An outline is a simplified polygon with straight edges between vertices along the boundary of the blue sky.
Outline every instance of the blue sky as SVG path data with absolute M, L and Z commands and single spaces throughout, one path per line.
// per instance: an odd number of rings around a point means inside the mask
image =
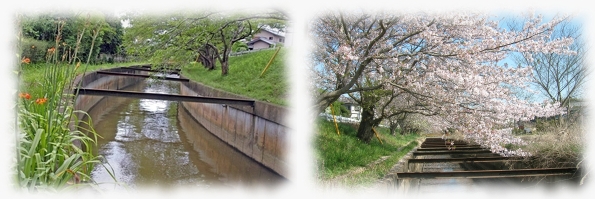
M 543 22 L 546 23 L 550 21 L 557 15 L 571 15 L 572 18 L 571 25 L 581 27 L 584 32 L 585 30 L 584 26 L 586 21 L 586 17 L 584 14 L 580 15 L 572 15 L 573 13 L 553 12 L 543 12 L 535 11 L 535 14 L 539 14 L 543 15 Z M 508 29 L 506 21 L 512 18 L 519 20 L 522 20 L 522 12 L 496 12 L 495 16 L 493 20 L 500 20 L 500 28 Z M 548 99 L 546 95 L 539 93 L 532 96 L 531 101 L 536 102 L 542 102 Z M 504 64 L 506 63 L 511 67 L 517 67 L 517 65 L 512 58 L 512 56 L 508 56 L 506 59 L 502 60 L 500 64 Z M 540 91 L 534 84 L 530 84 L 531 86 L 530 88 L 535 91 Z M 520 21 L 520 25 L 522 25 L 523 21 Z

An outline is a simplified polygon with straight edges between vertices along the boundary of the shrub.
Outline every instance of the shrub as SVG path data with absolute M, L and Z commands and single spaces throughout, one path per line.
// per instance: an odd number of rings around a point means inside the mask
M 25 38 L 21 43 L 20 47 L 21 49 L 21 58 L 29 58 L 32 64 L 33 63 L 42 63 L 46 62 L 46 56 L 49 48 L 50 49 L 53 45 L 53 43 L 48 42 L 44 41 L 36 40 L 29 38 Z

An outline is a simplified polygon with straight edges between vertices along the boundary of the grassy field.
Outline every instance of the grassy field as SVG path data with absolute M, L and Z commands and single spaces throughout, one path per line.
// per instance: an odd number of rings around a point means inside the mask
M 198 82 L 223 90 L 262 101 L 264 101 L 284 106 L 288 105 L 288 101 L 287 96 L 289 88 L 289 84 L 287 80 L 285 59 L 286 49 L 281 49 L 274 60 L 261 78 L 260 75 L 267 64 L 275 52 L 275 50 L 269 50 L 256 52 L 234 57 L 230 57 L 229 64 L 229 72 L 227 76 L 221 76 L 221 68 L 218 64 L 215 70 L 207 70 L 200 64 L 196 63 L 190 64 L 182 68 L 182 74 L 192 80 Z
M 339 183 L 349 185 L 363 185 L 372 183 L 385 175 L 399 159 L 416 146 L 416 142 L 411 142 L 416 140 L 420 136 L 413 134 L 403 136 L 399 135 L 393 136 L 389 134 L 388 129 L 382 128 L 378 128 L 382 144 L 377 139 L 373 139 L 368 145 L 356 138 L 356 130 L 352 125 L 344 124 L 338 124 L 341 135 L 337 134 L 333 122 L 323 120 L 319 120 L 317 124 L 317 133 L 315 136 L 315 145 L 316 159 L 319 169 L 318 178 L 322 181 L 332 181 L 341 176 L 354 172 L 352 170 L 364 168 L 363 172 L 356 172 L 356 174 L 349 177 L 340 179 Z M 382 157 L 388 158 L 377 164 L 371 164 Z

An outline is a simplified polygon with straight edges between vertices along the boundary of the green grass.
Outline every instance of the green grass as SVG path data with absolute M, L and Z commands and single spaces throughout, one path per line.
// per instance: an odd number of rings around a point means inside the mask
M 287 93 L 289 88 L 289 84 L 287 80 L 285 65 L 285 59 L 286 49 L 281 49 L 272 63 L 261 78 L 259 76 L 275 52 L 275 50 L 260 51 L 235 57 L 230 57 L 229 64 L 229 72 L 227 76 L 222 76 L 220 67 L 218 64 L 215 70 L 208 70 L 198 63 L 190 64 L 182 68 L 182 74 L 191 80 L 205 84 L 212 87 L 251 98 L 262 101 L 284 106 L 288 105 Z
M 318 120 L 317 125 L 318 132 L 315 138 L 315 142 L 316 160 L 319 166 L 319 175 L 322 180 L 327 180 L 344 174 L 357 167 L 364 167 L 384 156 L 391 156 L 386 161 L 362 173 L 361 176 L 352 180 L 370 182 L 371 179 L 377 179 L 385 175 L 397 161 L 411 149 L 414 145 L 407 147 L 401 151 L 398 151 L 399 148 L 417 139 L 418 135 L 413 134 L 402 136 L 401 135 L 393 136 L 388 133 L 388 129 L 378 128 L 379 133 L 383 143 L 382 145 L 375 137 L 368 145 L 356 138 L 357 129 L 347 124 L 339 124 L 339 129 L 342 135 L 337 135 L 333 121 Z
M 342 183 L 349 186 L 358 185 L 369 185 L 384 177 L 393 166 L 398 163 L 398 161 L 410 151 L 414 149 L 418 144 L 415 140 L 406 145 L 401 151 L 396 152 L 390 157 L 381 163 L 373 166 L 367 169 L 363 172 L 350 177 L 351 178 L 345 178 Z
M 52 64 L 44 64 L 36 64 L 24 65 L 21 72 L 20 82 L 19 88 L 20 92 L 31 93 L 29 94 L 37 96 L 42 95 L 44 90 L 44 86 L 42 81 L 44 77 L 44 67 L 56 67 L 60 68 L 65 67 L 76 67 L 73 65 L 60 64 L 56 66 Z M 86 66 L 86 72 L 95 71 L 103 69 L 114 68 L 124 66 L 138 65 L 143 63 L 119 63 L 115 64 L 90 65 Z M 82 65 L 77 69 L 76 74 L 82 74 L 85 70 L 85 65 Z

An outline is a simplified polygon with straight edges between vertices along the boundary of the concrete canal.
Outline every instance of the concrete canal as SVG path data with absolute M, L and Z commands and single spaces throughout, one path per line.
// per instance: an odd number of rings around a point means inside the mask
M 285 178 L 226 143 L 214 135 L 199 123 L 180 102 L 174 101 L 147 99 L 141 99 L 106 96 L 101 98 L 88 112 L 93 120 L 95 131 L 103 138 L 98 138 L 98 145 L 95 152 L 104 156 L 104 164 L 114 175 L 118 183 L 128 187 L 153 186 L 172 186 L 177 185 L 203 187 L 266 184 L 277 184 L 286 180 Z M 152 93 L 179 94 L 180 82 L 158 80 L 154 79 L 143 79 L 132 85 L 120 90 Z M 92 173 L 92 178 L 103 186 L 108 187 L 114 187 L 114 180 L 102 165 L 97 165 Z
M 401 193 L 420 194 L 466 193 L 478 191 L 493 190 L 511 190 L 515 189 L 524 190 L 535 188 L 539 186 L 545 186 L 550 189 L 556 186 L 576 186 L 582 175 L 578 168 L 574 167 L 542 168 L 534 168 L 529 164 L 530 157 L 511 157 L 503 156 L 479 145 L 459 140 L 445 140 L 441 138 L 426 138 L 422 144 L 407 154 L 391 171 L 385 178 L 383 182 L 390 189 Z

